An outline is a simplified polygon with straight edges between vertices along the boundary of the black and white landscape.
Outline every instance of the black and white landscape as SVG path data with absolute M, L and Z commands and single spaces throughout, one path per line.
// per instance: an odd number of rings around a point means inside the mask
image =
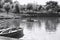
M 45 0 L 40 0 L 42 1 L 38 0 L 34 0 L 36 1 L 32 0 L 26 0 L 28 1 L 24 0 L 26 1 L 18 0 L 0 0 L 0 40 L 60 40 L 60 7 L 59 0 L 47 0 L 49 1 Z M 25 4 L 23 3 L 26 2 Z M 46 3 L 43 3 L 44 2 Z

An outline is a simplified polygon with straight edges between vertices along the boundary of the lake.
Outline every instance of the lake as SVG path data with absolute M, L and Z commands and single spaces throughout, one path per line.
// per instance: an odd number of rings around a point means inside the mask
M 22 38 L 18 39 L 10 38 L 4 37 L 0 37 L 0 40 L 60 40 L 60 18 L 58 17 L 43 17 L 31 18 L 31 19 L 35 21 L 30 21 L 32 22 L 26 20 L 30 18 L 29 17 L 27 18 L 21 18 L 20 21 L 20 27 L 24 28 L 23 29 L 24 36 Z M 19 24 L 19 23 L 18 22 L 18 24 Z

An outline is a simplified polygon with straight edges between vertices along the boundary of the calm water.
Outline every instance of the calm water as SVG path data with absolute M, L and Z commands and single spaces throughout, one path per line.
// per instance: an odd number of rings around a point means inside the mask
M 24 36 L 22 38 L 18 39 L 8 38 L 4 37 L 0 37 L 0 40 L 60 40 L 60 18 L 56 17 L 51 18 L 53 17 L 45 17 L 47 18 L 42 17 L 40 18 L 30 18 L 35 21 L 33 22 L 26 21 L 28 18 L 21 19 L 20 22 L 20 27 L 24 28 L 23 29 Z

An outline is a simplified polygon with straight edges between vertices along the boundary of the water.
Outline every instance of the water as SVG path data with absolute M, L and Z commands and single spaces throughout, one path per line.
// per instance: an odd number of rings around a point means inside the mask
M 20 22 L 20 27 L 24 28 L 23 29 L 24 36 L 22 38 L 18 39 L 10 38 L 4 37 L 0 37 L 0 40 L 60 40 L 60 18 L 58 17 L 42 17 L 38 18 L 30 18 L 35 21 L 33 22 L 26 21 L 28 18 L 21 19 Z

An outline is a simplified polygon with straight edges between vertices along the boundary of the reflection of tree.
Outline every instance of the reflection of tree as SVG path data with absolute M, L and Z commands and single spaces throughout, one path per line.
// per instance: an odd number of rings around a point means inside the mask
M 27 28 L 29 29 L 33 29 L 32 28 L 33 23 L 29 22 L 27 24 Z
M 16 28 L 19 28 L 20 24 L 20 19 L 15 19 L 14 18 L 13 23 Z
M 51 32 L 52 31 L 56 31 L 58 22 L 58 20 L 47 20 L 46 23 L 46 30 Z
M 39 27 L 41 27 L 41 20 L 38 20 Z
M 12 23 L 11 25 L 11 20 L 5 19 L 1 20 L 0 21 L 0 29 L 5 29 L 11 27 Z
M 47 31 L 55 31 L 56 29 L 56 25 L 55 25 L 51 23 L 47 23 L 46 28 Z

